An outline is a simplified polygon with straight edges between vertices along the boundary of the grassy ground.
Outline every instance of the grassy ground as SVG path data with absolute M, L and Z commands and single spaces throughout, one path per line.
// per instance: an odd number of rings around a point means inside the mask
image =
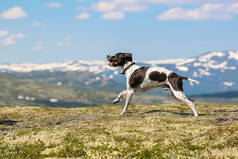
M 169 158 L 173 159 L 182 158 L 238 158 L 238 106 L 232 105 L 213 106 L 209 105 L 198 105 L 197 108 L 201 116 L 197 118 L 192 116 L 191 111 L 186 105 L 174 104 L 172 105 L 138 105 L 129 107 L 129 113 L 125 116 L 119 116 L 122 106 L 109 106 L 82 108 L 58 108 L 36 107 L 0 108 L 0 158 L 18 159 L 57 158 L 140 158 Z

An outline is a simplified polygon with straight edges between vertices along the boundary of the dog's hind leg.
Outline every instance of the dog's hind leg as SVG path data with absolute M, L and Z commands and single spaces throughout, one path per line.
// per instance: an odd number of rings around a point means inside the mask
M 182 80 L 185 79 L 187 79 L 187 77 L 183 77 L 178 75 L 175 73 L 171 73 L 168 77 L 168 83 L 167 83 L 170 87 L 171 92 L 173 97 L 187 104 L 192 110 L 194 114 L 194 116 L 198 116 L 198 114 L 195 108 L 195 104 L 190 100 L 186 97 L 183 91 L 183 84 Z
M 127 111 L 131 100 L 134 93 L 134 90 L 127 90 L 127 95 L 125 105 L 123 110 L 121 114 L 122 115 L 126 114 Z
M 195 107 L 195 104 L 185 96 L 184 92 L 180 91 L 176 91 L 171 88 L 171 93 L 174 98 L 179 100 L 187 104 L 192 110 L 194 114 L 194 116 L 198 116 L 198 114 Z
M 127 90 L 123 90 L 125 91 L 120 92 L 118 96 L 115 100 L 113 100 L 114 105 L 115 104 L 121 101 L 119 100 L 127 94 Z

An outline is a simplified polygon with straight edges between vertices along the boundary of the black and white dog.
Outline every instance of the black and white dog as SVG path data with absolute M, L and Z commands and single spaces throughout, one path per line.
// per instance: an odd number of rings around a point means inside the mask
M 123 69 L 123 72 L 120 74 L 125 74 L 127 83 L 127 90 L 122 91 L 118 96 L 113 102 L 114 104 L 119 102 L 122 97 L 126 95 L 126 101 L 125 106 L 121 114 L 124 115 L 127 111 L 130 102 L 134 93 L 137 92 L 144 92 L 154 88 L 165 88 L 166 90 L 170 90 L 171 93 L 174 98 L 179 100 L 189 105 L 192 110 L 194 114 L 194 116 L 198 116 L 198 114 L 195 108 L 195 105 L 192 100 L 186 97 L 183 91 L 183 84 L 182 80 L 188 80 L 192 82 L 199 83 L 198 81 L 191 79 L 190 78 L 181 76 L 173 72 L 163 68 L 155 67 L 144 67 L 136 65 L 132 60 L 132 54 L 128 53 L 117 53 L 117 54 L 113 56 L 107 55 L 107 59 L 109 62 L 109 66 L 115 67 L 119 67 Z

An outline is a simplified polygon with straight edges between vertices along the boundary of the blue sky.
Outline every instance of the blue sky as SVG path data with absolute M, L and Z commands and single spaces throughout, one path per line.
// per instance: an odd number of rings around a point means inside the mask
M 39 0 L 35 1 L 23 0 L 0 0 L 0 64 L 7 63 L 43 63 L 82 59 L 83 60 L 105 60 L 105 55 L 120 52 L 133 52 L 135 60 L 159 60 L 171 58 L 186 58 L 199 55 L 204 52 L 213 51 L 238 50 L 238 0 L 53 0 Z

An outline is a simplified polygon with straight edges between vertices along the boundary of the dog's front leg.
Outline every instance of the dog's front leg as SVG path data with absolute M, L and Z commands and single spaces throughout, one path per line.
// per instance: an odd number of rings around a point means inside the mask
M 127 90 L 127 94 L 126 101 L 124 108 L 121 114 L 122 115 L 126 114 L 127 110 L 131 100 L 134 93 L 134 91 L 132 90 Z
M 120 92 L 118 96 L 113 102 L 115 104 L 119 102 L 121 101 L 119 100 L 127 94 L 127 90 L 123 90 L 125 91 Z

